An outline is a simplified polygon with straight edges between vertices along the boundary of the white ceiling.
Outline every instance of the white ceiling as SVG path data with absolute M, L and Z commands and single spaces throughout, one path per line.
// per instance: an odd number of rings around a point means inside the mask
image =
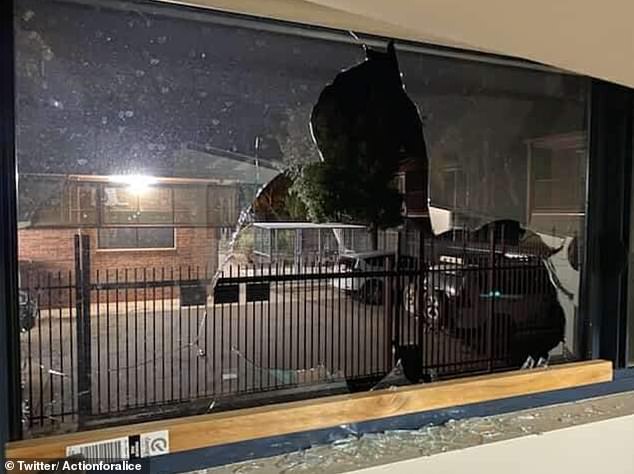
M 411 40 L 448 45 L 528 59 L 564 69 L 634 87 L 634 0 L 371 0 L 162 0 L 266 17 Z

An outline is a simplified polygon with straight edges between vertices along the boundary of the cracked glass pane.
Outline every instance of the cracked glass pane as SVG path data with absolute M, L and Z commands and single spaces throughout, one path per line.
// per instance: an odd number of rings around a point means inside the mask
M 537 367 L 580 357 L 581 334 L 577 315 L 585 198 L 587 80 L 544 70 L 452 58 L 345 33 L 166 5 L 76 0 L 19 0 L 16 18 L 20 310 L 25 428 L 30 436 L 74 430 L 112 418 L 124 422 L 156 416 L 173 416 L 399 385 L 520 367 L 531 357 Z

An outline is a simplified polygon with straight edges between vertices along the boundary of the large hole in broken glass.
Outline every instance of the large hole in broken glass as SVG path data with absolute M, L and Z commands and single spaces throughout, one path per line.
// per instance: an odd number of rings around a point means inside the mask
M 309 28 L 298 32 L 258 21 L 170 7 L 122 3 L 23 0 L 17 14 L 20 306 L 25 427 L 34 435 L 100 425 L 109 419 L 120 421 L 194 413 L 346 391 L 379 388 L 512 367 L 543 365 L 549 355 L 567 358 L 579 356 L 577 308 L 584 208 L 585 132 L 585 83 L 576 77 L 424 55 L 403 44 L 397 55 L 376 42 L 366 51 L 347 34 L 334 41 Z M 307 202 L 306 175 L 324 183 L 337 176 L 340 206 L 327 195 L 319 207 Z

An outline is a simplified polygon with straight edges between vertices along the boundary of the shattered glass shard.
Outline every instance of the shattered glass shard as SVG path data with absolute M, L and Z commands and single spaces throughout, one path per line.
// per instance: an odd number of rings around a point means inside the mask
M 532 356 L 528 356 L 526 360 L 521 367 L 522 370 L 531 369 L 535 367 L 535 361 Z

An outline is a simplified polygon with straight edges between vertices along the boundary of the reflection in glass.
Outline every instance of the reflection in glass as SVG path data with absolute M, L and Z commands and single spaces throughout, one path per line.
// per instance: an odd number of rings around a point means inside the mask
M 367 254 L 371 244 L 366 229 L 346 228 L 335 222 L 321 228 L 305 221 L 305 208 L 289 190 L 302 165 L 321 159 L 308 127 L 312 109 L 324 87 L 342 70 L 362 61 L 366 53 L 345 34 L 324 37 L 318 29 L 291 29 L 275 24 L 171 6 L 129 2 L 20 0 L 16 20 L 20 285 L 28 329 L 23 335 L 25 422 L 30 435 L 76 430 L 80 420 L 130 417 L 152 412 L 158 406 L 167 413 L 204 412 L 226 400 L 266 391 L 289 390 L 309 396 L 321 390 L 371 387 L 393 369 L 392 343 L 397 331 L 431 337 L 427 352 L 439 352 L 437 341 L 456 340 L 473 363 L 468 370 L 489 370 L 474 341 L 482 334 L 459 329 L 450 334 L 445 326 L 434 332 L 416 321 L 442 307 L 439 300 L 419 298 L 425 282 L 419 260 L 421 245 L 439 226 L 457 233 L 500 219 L 512 219 L 535 231 L 552 251 L 547 266 L 566 320 L 566 340 L 551 356 L 578 356 L 576 334 L 580 268 L 578 256 L 585 216 L 586 120 L 587 82 L 580 77 L 423 54 L 410 47 L 396 47 L 406 92 L 421 114 L 430 162 L 429 183 L 421 169 L 403 162 L 394 176 L 403 199 L 403 226 L 380 234 L 378 254 Z M 81 373 L 78 363 L 92 357 L 92 366 Z M 397 250 L 408 255 L 407 265 L 395 258 Z M 386 268 L 401 265 L 398 279 Z M 87 322 L 92 332 L 82 346 Z M 394 315 L 409 314 L 391 325 Z

